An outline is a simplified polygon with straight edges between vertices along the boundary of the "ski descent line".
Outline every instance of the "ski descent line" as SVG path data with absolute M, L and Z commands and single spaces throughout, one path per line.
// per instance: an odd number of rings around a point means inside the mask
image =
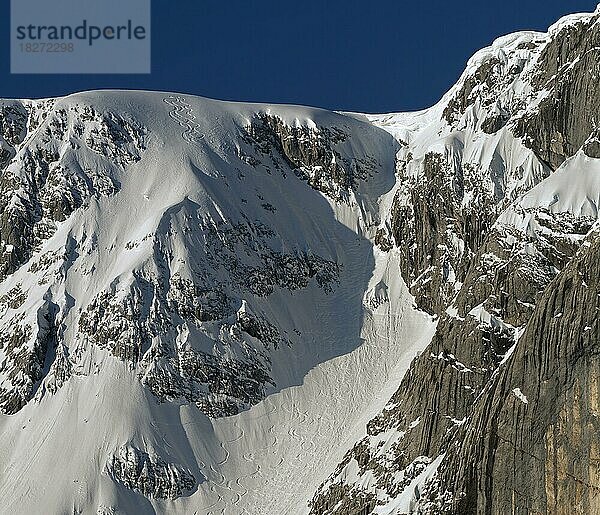
M 169 112 L 169 116 L 179 124 L 184 130 L 182 134 L 183 139 L 192 144 L 201 142 L 200 140 L 204 139 L 204 135 L 201 131 L 200 125 L 198 123 L 192 107 L 182 96 L 171 96 L 163 98 L 163 102 L 174 108 Z

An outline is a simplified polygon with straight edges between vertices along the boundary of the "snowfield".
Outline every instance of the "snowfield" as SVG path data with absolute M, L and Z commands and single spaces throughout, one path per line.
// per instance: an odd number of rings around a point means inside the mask
M 0 285 L 4 295 L 17 285 L 28 294 L 24 306 L 4 311 L 3 324 L 19 309 L 34 323 L 48 298 L 56 308 L 61 341 L 74 372 L 60 387 L 52 388 L 58 374 L 49 369 L 34 391 L 34 398 L 15 414 L 0 417 L 2 479 L 0 485 L 3 513 L 36 513 L 42 505 L 46 513 L 304 513 L 310 497 L 354 440 L 362 436 L 366 422 L 382 408 L 415 355 L 429 342 L 436 322 L 416 308 L 397 270 L 397 252 L 383 252 L 371 243 L 394 182 L 394 139 L 369 124 L 342 115 L 298 107 L 233 104 L 187 96 L 130 92 L 89 92 L 57 100 L 45 116 L 48 121 L 61 111 L 68 112 L 64 140 L 56 142 L 60 164 L 87 170 L 109 166 L 78 144 L 71 146 L 80 114 L 89 106 L 97 112 L 122 114 L 145 131 L 145 147 L 139 160 L 107 171 L 119 188 L 113 195 L 93 196 L 66 220 L 57 222 L 53 235 L 42 242 L 28 263 L 48 255 L 69 255 L 44 268 L 21 266 Z M 340 264 L 340 273 L 328 292 L 314 283 L 298 290 L 275 286 L 270 296 L 242 295 L 240 310 L 264 314 L 290 342 L 268 350 L 269 371 L 274 384 L 267 386 L 265 398 L 236 415 L 210 418 L 183 398 L 159 399 L 140 383 L 141 364 L 123 362 L 82 335 L 77 321 L 99 292 L 111 291 L 126 297 L 142 270 L 151 270 L 148 277 L 166 273 L 155 266 L 158 236 L 171 257 L 168 274 L 191 274 L 190 269 L 207 262 L 206 239 L 193 238 L 196 212 L 220 221 L 260 221 L 275 232 L 274 250 L 300 249 Z M 336 148 L 347 159 L 375 156 L 371 177 L 351 188 L 341 203 L 309 186 L 290 170 L 268 169 L 267 157 L 255 154 L 262 163 L 255 168 L 239 159 L 240 132 L 259 112 L 275 116 L 291 127 L 334 127 L 348 135 Z M 197 484 L 174 499 L 147 498 L 118 479 L 122 477 L 106 466 L 121 447 L 137 449 L 191 473 Z M 181 321 L 174 338 L 203 349 L 227 344 L 187 321 Z M 17 150 L 16 163 L 43 131 L 32 132 Z M 221 281 L 229 278 L 222 268 L 216 271 Z M 118 152 L 110 144 L 105 152 Z
M 459 81 L 435 106 L 419 112 L 367 115 L 293 106 L 223 102 L 187 95 L 156 92 L 90 91 L 55 100 L 0 100 L 0 513 L 96 514 L 305 515 L 321 500 L 320 513 L 340 509 L 339 493 L 381 515 L 415 512 L 446 454 L 413 455 L 412 441 L 431 440 L 469 423 L 463 404 L 473 405 L 490 381 L 513 359 L 538 295 L 553 280 L 597 224 L 600 195 L 600 146 L 597 129 L 572 152 L 560 133 L 548 142 L 536 132 L 541 106 L 556 94 L 550 80 L 539 86 L 539 65 L 553 37 L 575 25 L 597 23 L 591 14 L 563 18 L 546 33 L 524 32 L 502 37 L 472 57 Z M 420 388 L 419 369 L 433 390 L 447 386 L 449 411 L 434 412 Z M 523 410 L 536 405 L 528 387 L 520 382 L 509 392 Z M 484 331 L 487 345 L 493 332 L 496 348 L 479 353 Z M 430 379 L 438 365 L 445 382 Z M 377 428 L 369 435 L 366 425 L 376 417 Z

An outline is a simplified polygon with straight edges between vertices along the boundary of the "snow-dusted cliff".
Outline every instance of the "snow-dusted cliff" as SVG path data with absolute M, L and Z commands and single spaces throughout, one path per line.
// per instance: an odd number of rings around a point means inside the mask
M 473 56 L 459 81 L 434 108 L 418 113 L 368 116 L 404 144 L 399 156 L 401 179 L 395 184 L 399 192 L 390 210 L 387 227 L 402 255 L 402 273 L 420 307 L 439 317 L 433 341 L 413 363 L 386 407 L 366 427 L 367 436 L 355 444 L 311 500 L 311 513 L 495 513 L 595 513 L 598 508 L 593 436 L 596 432 L 597 363 L 593 359 L 599 335 L 592 304 L 580 305 L 572 299 L 585 297 L 571 284 L 575 262 L 592 262 L 600 195 L 600 167 L 596 115 L 600 100 L 599 73 L 600 12 L 565 17 L 544 33 L 519 33 L 503 37 Z M 576 382 L 584 384 L 581 403 L 570 399 Z M 596 284 L 597 267 L 590 268 L 582 283 Z M 568 321 L 558 331 L 550 322 L 553 318 Z M 579 376 L 564 372 L 577 364 Z
M 504 37 L 472 57 L 458 83 L 433 108 L 415 113 L 364 115 L 290 106 L 227 103 L 179 94 L 120 91 L 86 92 L 59 99 L 0 101 L 0 513 L 167 513 L 284 514 L 315 513 L 505 513 L 522 477 L 515 474 L 513 487 L 490 482 L 521 462 L 498 445 L 496 428 L 520 410 L 543 408 L 544 432 L 555 425 L 571 376 L 543 395 L 534 395 L 546 372 L 533 367 L 528 382 L 522 366 L 541 331 L 555 285 L 570 299 L 586 298 L 572 282 L 574 263 L 592 263 L 600 197 L 600 147 L 594 113 L 600 102 L 599 13 L 566 17 L 545 33 L 520 33 Z M 575 489 L 569 480 L 589 485 L 597 479 L 562 464 L 552 480 L 549 464 L 535 472 L 542 487 L 512 505 L 551 512 L 551 499 L 574 496 L 586 510 L 595 507 L 593 496 Z M 580 327 L 588 341 L 597 341 L 597 324 L 571 305 L 554 315 Z M 538 432 L 523 430 L 517 447 L 525 453 L 566 453 L 566 464 L 574 452 L 530 441 Z M 559 333 L 538 349 L 537 356 L 557 347 L 566 362 L 577 352 L 590 359 L 590 345 L 565 346 Z M 499 449 L 497 475 L 484 472 L 491 466 L 473 435 L 482 434 L 488 449 Z M 592 361 L 580 370 L 591 404 L 597 384 Z M 577 455 L 594 460 L 590 417 Z M 485 414 L 489 405 L 498 406 L 499 420 Z M 518 380 L 498 383 L 509 371 Z M 578 412 L 594 408 L 582 401 Z
M 341 456 L 333 442 L 350 442 L 378 406 L 377 398 L 427 340 L 433 324 L 428 316 L 417 312 L 398 273 L 398 252 L 381 252 L 371 244 L 381 217 L 381 201 L 393 186 L 396 141 L 384 131 L 343 115 L 296 107 L 233 104 L 177 95 L 115 91 L 82 93 L 58 100 L 5 102 L 3 129 L 7 158 L 2 174 L 2 249 L 0 393 L 3 471 L 0 490 L 7 511 L 35 512 L 42 503 L 52 513 L 122 509 L 188 512 L 247 506 L 247 511 L 275 510 L 279 502 L 301 510 L 320 475 L 305 475 L 303 493 L 284 483 L 305 466 L 321 473 L 323 461 L 314 459 L 315 452 L 333 465 Z M 280 482 L 280 498 L 264 498 L 262 484 Z

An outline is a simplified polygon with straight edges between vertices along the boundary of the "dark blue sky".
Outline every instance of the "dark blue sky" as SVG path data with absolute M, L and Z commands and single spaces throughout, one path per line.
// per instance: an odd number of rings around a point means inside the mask
M 149 75 L 9 75 L 9 32 L 8 0 L 0 24 L 4 39 L 0 85 L 0 97 L 39 97 L 60 95 L 79 90 L 98 88 L 127 88 L 177 91 L 224 99 L 313 105 L 332 109 L 377 112 L 417 109 L 431 105 L 455 82 L 470 54 L 504 33 L 527 29 L 544 30 L 563 14 L 595 10 L 595 0 L 464 0 L 460 1 L 348 0 L 234 0 L 153 0 L 153 73 Z

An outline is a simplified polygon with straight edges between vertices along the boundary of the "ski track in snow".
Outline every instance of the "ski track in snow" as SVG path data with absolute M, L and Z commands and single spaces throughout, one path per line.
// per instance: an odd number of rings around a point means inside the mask
M 190 144 L 198 143 L 204 138 L 204 134 L 202 132 L 196 116 L 192 107 L 183 97 L 177 96 L 171 96 L 163 98 L 163 102 L 174 108 L 169 112 L 169 116 L 179 124 L 181 128 L 185 129 L 182 133 L 182 138 Z
M 287 392 L 274 395 L 282 398 L 281 404 L 275 404 L 273 395 L 263 401 L 264 412 L 256 417 L 252 410 L 233 417 L 235 422 L 231 424 L 231 418 L 213 421 L 220 438 L 220 447 L 224 453 L 222 460 L 208 465 L 209 489 L 201 485 L 203 497 L 212 493 L 217 495 L 216 501 L 202 509 L 210 509 L 210 513 L 239 513 L 239 509 L 252 514 L 274 513 L 283 506 L 291 506 L 295 503 L 292 499 L 297 492 L 296 485 L 289 481 L 289 477 L 299 477 L 306 473 L 307 461 L 320 466 L 320 462 L 313 457 L 320 453 L 316 441 L 326 442 L 333 437 L 337 441 L 343 433 L 343 422 L 337 421 L 335 416 L 323 410 L 311 411 L 311 403 L 301 406 L 303 399 L 291 388 Z M 344 342 L 337 342 L 336 338 L 345 331 L 336 331 L 339 322 L 331 312 L 331 307 L 322 300 L 315 305 L 314 311 L 320 331 L 318 335 L 311 330 L 307 336 L 320 345 L 314 345 L 318 359 L 345 354 Z M 174 109 L 168 115 L 183 128 L 182 138 L 189 143 L 197 143 L 204 138 L 191 106 L 182 96 L 169 96 L 162 100 Z M 347 262 L 347 277 L 361 277 L 363 265 L 359 249 L 350 249 Z M 353 306 L 358 302 L 367 310 L 351 284 L 346 284 L 338 304 Z M 335 385 L 316 380 L 314 385 L 317 401 L 335 394 Z M 279 491 L 279 501 L 264 505 L 264 495 L 259 494 L 266 489 Z M 351 366 L 341 371 L 336 369 L 335 373 L 351 384 L 353 380 Z M 308 346 L 300 345 L 300 350 L 293 348 L 295 358 L 302 361 L 308 351 Z M 250 438 L 239 424 L 241 420 L 254 429 Z M 242 482 L 250 478 L 261 488 L 242 487 Z M 254 494 L 255 499 L 248 502 L 246 506 L 240 506 L 242 498 Z M 230 467 L 229 460 L 232 455 L 237 456 L 234 467 Z M 255 442 L 256 435 L 264 436 L 260 445 Z M 349 400 L 352 405 L 355 401 L 355 391 Z M 241 492 L 234 488 L 234 484 L 241 487 Z M 346 422 L 353 421 L 353 417 L 348 416 Z M 238 434 L 230 435 L 232 428 Z M 357 248 L 362 243 L 357 239 Z M 278 424 L 271 423 L 274 418 Z
M 391 312 L 389 304 L 385 304 L 386 312 L 378 313 L 365 306 L 364 297 L 361 301 L 365 324 L 371 324 L 360 346 L 351 352 L 320 364 L 306 377 L 302 387 L 292 387 L 267 397 L 261 404 L 235 416 L 212 420 L 222 449 L 228 458 L 210 466 L 211 476 L 219 478 L 218 482 L 210 481 L 211 487 L 200 485 L 201 496 L 205 499 L 218 494 L 208 509 L 210 514 L 237 515 L 293 515 L 307 512 L 307 501 L 300 492 L 309 491 L 325 479 L 322 474 L 331 467 L 324 467 L 325 460 L 332 460 L 332 446 L 343 450 L 349 434 L 348 427 L 360 427 L 359 431 L 364 431 L 364 425 L 371 416 L 360 412 L 366 405 L 364 387 L 377 379 L 382 388 L 394 377 L 395 362 L 388 363 L 391 348 L 398 344 L 395 328 L 406 316 L 406 311 Z M 315 304 L 316 327 L 323 329 L 318 333 L 304 335 L 320 345 L 303 346 L 303 356 L 307 348 L 320 349 L 323 355 L 333 356 L 344 342 L 337 342 L 335 336 L 342 334 L 336 326 L 345 322 L 339 313 L 333 312 L 325 299 Z M 350 284 L 340 285 L 343 298 L 336 300 L 340 306 L 355 305 L 357 292 L 353 291 Z M 364 379 L 356 377 L 357 363 L 378 363 Z M 351 257 L 346 264 L 348 277 L 360 273 L 361 261 Z M 337 393 L 342 385 L 347 388 L 344 401 Z M 380 402 L 387 402 L 388 393 L 382 393 Z M 331 404 L 325 409 L 324 398 Z M 409 354 L 408 361 L 415 355 Z
M 412 309 L 412 301 L 400 278 L 393 253 L 382 254 L 362 235 L 374 227 L 368 207 L 330 203 L 322 213 L 329 217 L 322 238 L 339 236 L 339 242 L 319 242 L 320 233 L 308 242 L 309 246 L 324 246 L 343 266 L 337 286 L 328 294 L 315 286 L 297 293 L 301 300 L 289 301 L 290 315 L 298 317 L 298 337 L 294 345 L 273 352 L 276 386 L 263 401 L 235 416 L 209 420 L 195 409 L 168 404 L 156 406 L 131 373 L 99 350 L 91 352 L 86 367 L 100 359 L 106 371 L 102 377 L 93 371 L 85 381 L 75 376 L 56 396 L 43 399 L 52 416 L 42 417 L 43 425 L 31 431 L 31 441 L 26 441 L 6 423 L 0 429 L 18 444 L 25 467 L 13 460 L 9 449 L 2 449 L 0 459 L 8 464 L 1 472 L 10 476 L 0 494 L 13 505 L 31 506 L 30 492 L 41 499 L 59 484 L 79 480 L 79 484 L 60 485 L 74 495 L 66 501 L 74 510 L 94 505 L 119 506 L 119 502 L 139 502 L 138 494 L 120 491 L 102 472 L 112 451 L 132 438 L 143 449 L 154 450 L 202 475 L 198 489 L 169 503 L 153 499 L 139 509 L 141 513 L 253 515 L 294 515 L 306 513 L 309 497 L 337 464 L 347 449 L 364 434 L 366 422 L 383 407 L 397 386 L 400 372 L 422 347 L 432 324 L 428 318 Z M 161 111 L 161 125 L 167 125 L 157 156 L 157 170 L 180 158 L 194 165 L 192 171 L 182 168 L 180 189 L 157 191 L 171 195 L 160 209 L 165 209 L 198 186 L 196 168 L 213 178 L 219 177 L 212 159 L 215 155 L 233 156 L 230 139 L 224 138 L 240 127 L 222 119 L 182 96 L 160 96 L 154 103 Z M 112 420 L 114 413 L 123 413 L 109 433 L 100 422 L 89 430 L 86 451 L 98 461 L 91 464 L 62 457 L 69 478 L 38 477 L 37 484 L 27 483 L 40 467 L 52 468 L 51 454 L 40 452 L 51 444 L 67 448 L 78 435 L 80 418 L 92 414 L 100 420 Z M 389 269 L 394 271 L 385 278 L 394 294 L 389 302 L 370 308 L 369 295 Z M 264 178 L 265 188 L 286 194 L 282 183 Z M 127 186 L 138 194 L 140 184 L 132 182 Z M 387 194 L 374 184 L 378 196 Z M 27 416 L 26 410 L 12 420 Z M 218 181 L 208 181 L 212 189 Z

